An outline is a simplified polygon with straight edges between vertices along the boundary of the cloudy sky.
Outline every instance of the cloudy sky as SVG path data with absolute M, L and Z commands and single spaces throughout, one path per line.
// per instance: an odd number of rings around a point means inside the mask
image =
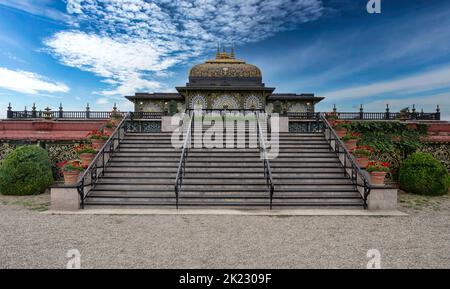
M 382 14 L 369 14 L 366 10 L 367 0 L 113 0 L 0 0 L 0 116 L 4 116 L 9 101 L 15 109 L 29 108 L 34 101 L 39 108 L 49 106 L 56 108 L 61 101 L 66 109 L 81 110 L 88 102 L 94 110 L 110 110 L 115 101 L 123 111 L 131 109 L 131 105 L 122 97 L 136 92 L 173 91 L 175 86 L 185 84 L 190 66 L 214 56 L 217 44 L 235 46 L 237 56 L 262 68 L 265 85 L 276 87 L 276 92 L 311 92 L 327 98 L 317 108 L 321 111 L 330 110 L 335 103 L 339 110 L 355 111 L 362 103 L 370 112 L 383 110 L 387 102 L 395 110 L 414 104 L 426 111 L 434 111 L 436 104 L 440 104 L 445 117 L 450 119 L 450 16 L 450 0 L 381 0 Z

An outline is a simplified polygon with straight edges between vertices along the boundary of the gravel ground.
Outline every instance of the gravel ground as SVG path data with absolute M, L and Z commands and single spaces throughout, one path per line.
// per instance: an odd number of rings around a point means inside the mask
M 369 249 L 378 249 L 381 254 L 381 267 L 386 268 L 450 268 L 450 197 L 430 198 L 401 195 L 400 200 L 401 210 L 411 214 L 406 217 L 316 217 L 304 216 L 282 217 L 256 216 L 225 216 L 165 215 L 151 216 L 53 215 L 41 214 L 48 204 L 48 195 L 23 198 L 0 196 L 0 268 L 65 268 L 67 262 L 66 251 L 77 248 L 81 253 L 81 267 L 86 268 L 277 268 L 365 268 L 368 261 L 366 254 Z

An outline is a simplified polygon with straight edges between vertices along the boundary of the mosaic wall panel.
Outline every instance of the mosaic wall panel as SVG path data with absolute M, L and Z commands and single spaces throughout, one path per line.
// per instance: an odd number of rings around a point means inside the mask
M 62 180 L 62 175 L 59 170 L 57 166 L 58 163 L 67 160 L 75 159 L 78 157 L 75 151 L 74 152 L 74 147 L 80 143 L 65 143 L 53 142 L 51 143 L 46 143 L 41 145 L 48 151 L 49 158 L 52 164 L 52 169 L 55 180 Z M 37 144 L 35 143 L 2 142 L 4 143 L 0 143 L 0 161 L 6 158 L 9 153 L 19 146 Z
M 131 121 L 126 123 L 126 131 L 131 132 L 139 132 L 148 133 L 161 132 L 161 122 L 159 121 Z
M 250 95 L 245 98 L 244 108 L 247 109 L 261 109 L 262 107 L 262 103 L 261 98 L 255 95 Z
M 323 127 L 321 123 L 315 122 L 289 122 L 289 132 L 296 133 L 312 133 L 321 132 L 323 131 Z
M 188 102 L 190 108 L 193 108 L 194 103 L 198 104 L 209 109 L 223 109 L 225 104 L 229 109 L 250 108 L 253 106 L 256 108 L 261 108 L 264 106 L 264 102 L 261 93 L 256 92 L 252 91 L 248 92 L 224 91 L 200 91 L 198 92 L 191 92 L 189 97 L 190 101 Z
M 420 149 L 419 150 L 423 152 L 427 152 L 431 154 L 445 165 L 450 172 L 450 143 L 424 143 Z

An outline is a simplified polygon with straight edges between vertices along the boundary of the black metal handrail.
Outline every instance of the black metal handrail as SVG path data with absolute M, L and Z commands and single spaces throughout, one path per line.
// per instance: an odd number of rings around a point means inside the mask
M 130 113 L 127 113 L 102 147 L 98 152 L 93 160 L 86 170 L 85 170 L 80 179 L 77 186 L 78 192 L 80 196 L 80 204 L 81 208 L 84 208 L 84 202 L 90 191 L 94 187 L 97 182 L 99 177 L 104 175 L 105 168 L 112 154 L 115 150 L 119 148 L 120 143 L 124 136 L 126 128 L 125 123 L 130 120 Z M 108 155 L 108 159 L 104 158 L 107 153 Z M 86 187 L 90 187 L 88 191 L 85 190 Z M 117 147 L 116 144 L 116 139 L 117 141 Z M 101 170 L 99 173 L 99 168 Z
M 191 144 L 191 137 L 193 128 L 195 111 L 189 112 L 189 114 L 190 118 L 186 135 L 184 139 L 183 144 L 181 155 L 179 163 L 175 180 L 175 186 L 174 186 L 176 201 L 176 207 L 178 210 L 179 204 L 179 195 L 181 191 L 182 184 L 185 173 L 186 163 L 189 151 Z
M 134 119 L 160 119 L 165 114 L 162 112 L 131 112 L 131 118 Z
M 110 111 L 52 111 L 48 112 L 44 111 L 8 111 L 8 119 L 39 119 L 49 117 L 53 119 L 97 119 L 102 120 L 110 118 L 112 114 L 119 114 L 123 116 L 127 114 L 123 112 L 114 111 L 116 112 Z
M 440 113 L 436 112 L 436 113 L 412 112 L 406 112 L 404 113 L 400 112 L 335 112 L 334 115 L 340 120 L 440 120 Z
M 274 185 L 270 163 L 268 158 L 266 146 L 263 131 L 261 127 L 259 113 L 255 112 L 257 127 L 258 140 L 260 151 L 260 155 L 263 161 L 264 169 L 264 177 L 266 181 L 267 188 L 269 195 L 270 205 L 270 209 L 272 209 L 273 198 L 274 190 Z
M 344 156 L 343 160 L 344 170 L 344 174 L 349 176 L 355 186 L 363 188 L 363 193 L 360 192 L 364 202 L 364 208 L 367 208 L 367 199 L 370 193 L 371 189 L 370 182 L 368 181 L 366 176 L 361 169 L 357 164 L 352 154 L 348 151 L 346 147 L 342 141 L 337 135 L 335 131 L 330 124 L 326 118 L 326 114 L 321 114 L 320 117 L 324 126 L 324 134 L 326 139 L 337 154 L 343 154 Z M 351 169 L 351 175 L 347 170 L 347 168 Z M 346 166 L 350 164 L 350 167 Z M 333 140 L 334 142 L 332 146 Z
M 316 119 L 318 118 L 320 113 L 318 112 L 287 112 L 286 114 L 289 118 L 296 119 Z

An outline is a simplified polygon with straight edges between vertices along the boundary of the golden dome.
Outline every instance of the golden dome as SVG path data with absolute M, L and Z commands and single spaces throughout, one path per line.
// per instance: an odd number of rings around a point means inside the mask
M 216 59 L 209 60 L 204 63 L 196 65 L 192 67 L 189 74 L 189 78 L 197 78 L 195 79 L 204 78 L 261 78 L 262 76 L 261 70 L 256 66 L 249 64 L 242 60 L 234 59 L 234 51 L 233 49 L 229 55 L 224 51 L 220 53 L 218 49 L 216 56 Z

